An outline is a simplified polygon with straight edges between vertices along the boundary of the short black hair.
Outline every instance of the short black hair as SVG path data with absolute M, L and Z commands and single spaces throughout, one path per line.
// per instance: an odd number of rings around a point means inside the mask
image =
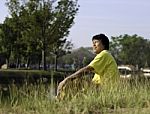
M 100 34 L 93 36 L 92 41 L 95 40 L 100 40 L 101 41 L 103 45 L 105 50 L 109 50 L 109 41 L 108 37 L 104 34 Z

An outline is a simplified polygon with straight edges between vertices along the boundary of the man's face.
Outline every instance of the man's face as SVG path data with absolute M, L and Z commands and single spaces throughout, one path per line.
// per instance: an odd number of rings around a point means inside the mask
M 99 53 L 103 50 L 104 50 L 104 47 L 102 43 L 101 44 L 101 40 L 97 40 L 95 39 L 91 42 L 93 42 L 93 49 L 94 53 L 98 54 Z

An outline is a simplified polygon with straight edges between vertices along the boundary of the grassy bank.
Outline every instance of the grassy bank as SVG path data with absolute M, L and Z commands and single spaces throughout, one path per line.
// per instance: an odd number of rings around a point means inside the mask
M 130 81 L 126 80 L 121 81 L 117 86 L 113 86 L 113 84 L 107 84 L 107 86 L 103 87 L 96 87 L 88 82 L 84 81 L 80 82 L 79 80 L 74 80 L 72 85 L 72 82 L 66 86 L 66 94 L 64 100 L 59 100 L 55 99 L 53 92 L 54 92 L 54 86 L 56 86 L 51 84 L 49 85 L 42 85 L 44 84 L 36 85 L 25 85 L 21 87 L 18 87 L 14 85 L 10 85 L 8 90 L 1 90 L 0 95 L 1 100 L 0 101 L 0 114 L 123 114 L 149 114 L 150 110 L 150 84 L 148 80 L 139 81 L 135 80 Z

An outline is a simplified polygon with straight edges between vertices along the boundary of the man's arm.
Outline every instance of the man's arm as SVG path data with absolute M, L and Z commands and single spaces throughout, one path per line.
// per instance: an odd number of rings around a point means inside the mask
M 87 72 L 91 72 L 95 69 L 93 67 L 87 66 L 85 67 L 84 67 L 78 70 L 78 71 L 67 77 L 61 82 L 59 84 L 57 90 L 57 97 L 59 95 L 63 87 L 68 80 L 74 78 L 81 77 L 82 75 L 82 73 Z
M 83 73 L 87 72 L 91 72 L 95 69 L 91 68 L 93 67 L 87 66 L 85 67 L 84 67 L 80 69 L 71 75 L 67 77 L 66 76 L 66 80 L 78 77 L 82 76 Z

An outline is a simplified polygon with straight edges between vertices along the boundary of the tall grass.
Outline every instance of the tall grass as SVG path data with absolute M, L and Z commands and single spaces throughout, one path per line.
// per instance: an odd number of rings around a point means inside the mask
M 135 80 L 123 80 L 118 84 L 109 84 L 108 82 L 107 86 L 96 86 L 89 82 L 89 80 L 83 80 L 75 79 L 75 80 L 68 82 L 65 89 L 65 96 L 63 100 L 59 100 L 55 98 L 54 94 L 55 89 L 53 89 L 57 86 L 53 85 L 55 87 L 51 89 L 52 85 L 50 84 L 45 85 L 43 84 L 36 85 L 30 84 L 31 85 L 26 84 L 22 86 L 18 86 L 13 84 L 9 86 L 6 88 L 1 89 L 0 94 L 0 114 L 123 114 L 149 114 L 150 110 L 150 82 L 147 80 L 141 80 L 143 81 Z

